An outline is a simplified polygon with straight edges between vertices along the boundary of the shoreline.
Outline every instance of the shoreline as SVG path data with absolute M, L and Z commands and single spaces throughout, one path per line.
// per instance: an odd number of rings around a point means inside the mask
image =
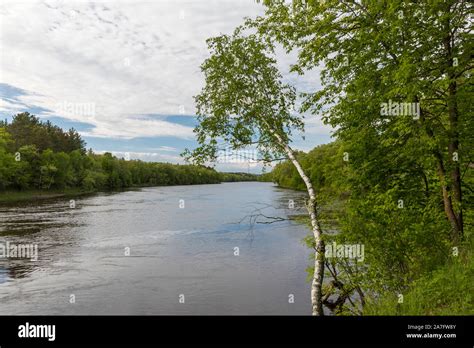
M 107 190 L 87 191 L 83 191 L 79 189 L 53 190 L 48 191 L 44 190 L 4 191 L 0 191 L 0 205 L 5 204 L 27 202 L 31 202 L 49 199 L 60 198 L 75 197 L 95 194 L 98 193 L 111 193 L 116 192 L 131 191 L 144 188 L 159 187 L 184 186 L 209 185 L 214 185 L 226 183 L 249 182 L 260 182 L 258 181 L 225 181 L 217 183 L 196 184 L 184 185 L 148 185 L 127 187 L 119 190 Z
M 100 191 L 88 191 L 74 190 L 68 189 L 70 190 L 59 190 L 47 191 L 35 190 L 13 191 L 6 191 L 0 193 L 0 204 L 16 203 L 23 202 L 30 202 L 49 199 L 70 197 L 75 196 L 81 196 L 96 193 Z

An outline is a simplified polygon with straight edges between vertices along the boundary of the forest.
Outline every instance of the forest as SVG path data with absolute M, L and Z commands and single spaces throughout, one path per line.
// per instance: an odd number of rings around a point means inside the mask
M 181 165 L 166 163 L 153 163 L 136 160 L 126 160 L 114 157 L 111 153 L 95 154 L 90 150 L 86 151 L 86 144 L 76 130 L 72 129 L 65 131 L 48 121 L 44 122 L 37 117 L 26 112 L 15 115 L 11 123 L 4 121 L 0 122 L 0 192 L 13 191 L 38 190 L 47 191 L 55 190 L 76 189 L 87 192 L 122 189 L 137 186 L 183 185 L 202 184 L 213 184 L 225 181 L 245 181 L 256 180 L 256 175 L 244 173 L 220 173 L 210 167 L 191 165 Z

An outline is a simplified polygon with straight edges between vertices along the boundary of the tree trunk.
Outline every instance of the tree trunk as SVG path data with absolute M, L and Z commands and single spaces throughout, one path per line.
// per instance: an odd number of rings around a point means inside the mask
M 308 213 L 310 217 L 315 244 L 315 255 L 314 270 L 311 291 L 312 314 L 316 316 L 322 316 L 324 315 L 322 303 L 323 294 L 322 293 L 322 286 L 324 277 L 325 247 L 324 241 L 322 239 L 322 234 L 320 224 L 317 215 L 317 204 L 315 192 L 312 184 L 302 167 L 296 158 L 294 152 L 283 140 L 276 132 L 272 132 L 286 153 L 288 157 L 297 170 L 299 174 L 306 186 L 309 197 L 309 200 L 307 204 Z
M 324 275 L 324 267 L 325 247 L 324 242 L 321 237 L 321 229 L 317 215 L 317 209 L 315 192 L 311 182 L 305 173 L 299 162 L 297 160 L 292 149 L 285 145 L 285 151 L 293 164 L 296 168 L 300 176 L 306 185 L 309 198 L 307 205 L 308 212 L 311 220 L 312 230 L 316 246 L 315 255 L 314 271 L 311 290 L 312 310 L 312 314 L 321 316 L 324 315 L 322 304 L 322 286 Z
M 446 216 L 450 223 L 452 228 L 451 239 L 454 243 L 458 242 L 460 236 L 462 236 L 462 213 L 460 212 L 460 217 L 457 216 L 455 209 L 452 202 L 450 185 L 448 183 L 448 178 L 446 174 L 446 169 L 444 163 L 442 154 L 439 149 L 433 150 L 433 154 L 436 159 L 437 165 L 437 173 L 440 183 L 442 193 L 443 203 L 444 208 Z M 425 130 L 428 136 L 436 141 L 433 130 L 431 129 L 429 125 L 425 124 L 425 118 L 424 114 L 423 109 L 420 108 L 421 113 L 420 118 L 421 123 L 425 125 Z M 459 198 L 461 198 L 460 183 L 459 179 Z
M 458 228 L 457 232 L 458 234 L 457 238 L 462 239 L 463 235 L 463 223 L 462 200 L 461 171 L 460 172 L 459 160 L 453 162 L 453 167 L 451 171 L 451 179 L 453 187 L 454 197 L 456 204 L 457 212 L 456 217 Z M 454 153 L 457 153 L 459 157 L 459 133 L 457 129 L 457 115 L 458 115 L 456 102 L 455 97 L 455 91 L 452 92 L 450 86 L 450 94 L 453 93 L 450 98 L 451 100 L 449 114 L 450 112 L 451 136 L 451 140 L 448 146 L 449 156 L 453 159 Z M 457 88 L 453 86 L 454 90 Z
M 463 235 L 462 195 L 461 178 L 459 160 L 453 160 L 454 153 L 459 154 L 459 141 L 458 118 L 457 93 L 457 86 L 455 73 L 453 69 L 452 44 L 452 36 L 450 30 L 449 20 L 446 24 L 446 30 L 448 34 L 444 41 L 444 45 L 447 57 L 449 86 L 448 87 L 448 99 L 447 99 L 449 118 L 448 138 L 449 137 L 448 151 L 451 161 L 451 179 L 454 199 L 456 203 L 457 212 L 455 215 L 457 227 L 455 239 L 461 239 Z
M 452 231 L 451 240 L 456 243 L 460 240 L 459 239 L 461 228 L 459 225 L 459 222 L 453 206 L 452 199 L 451 199 L 449 187 L 446 182 L 447 179 L 442 159 L 441 160 L 437 155 L 438 159 L 438 176 L 440 179 L 442 191 L 444 209 L 449 221 L 450 221 L 452 227 Z

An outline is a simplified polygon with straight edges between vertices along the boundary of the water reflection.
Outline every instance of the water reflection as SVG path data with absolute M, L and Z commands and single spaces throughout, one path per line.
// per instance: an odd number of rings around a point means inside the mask
M 4 248 L 9 245 L 26 247 L 37 244 L 39 259 L 34 261 L 29 257 L 7 257 L 0 254 L 0 283 L 5 283 L 13 280 L 27 277 L 37 269 L 47 268 L 56 253 L 60 252 L 57 248 L 64 248 L 68 246 L 73 246 L 76 236 L 66 232 L 70 229 L 85 226 L 73 214 L 69 206 L 69 200 L 54 198 L 34 203 L 22 202 L 15 204 L 7 204 L 0 206 L 0 245 Z
M 268 183 L 231 183 L 218 185 L 163 187 L 77 198 L 75 209 L 69 209 L 69 199 L 55 199 L 32 204 L 7 205 L 0 208 L 0 242 L 37 243 L 39 247 L 39 259 L 35 262 L 19 259 L 0 260 L 0 314 L 310 314 L 309 285 L 306 281 L 306 269 L 310 252 L 301 241 L 308 232 L 306 227 L 287 220 L 289 215 L 303 213 L 303 193 L 279 189 Z M 67 299 L 72 292 L 76 295 L 78 305 L 71 306 Z M 177 302 L 178 294 L 186 294 L 185 305 Z M 293 294 L 296 300 L 292 305 L 288 303 L 288 294 Z M 180 208 L 179 201 L 184 199 L 185 209 Z M 240 252 L 238 257 L 234 255 L 236 246 Z M 289 207 L 289 200 L 294 200 L 294 206 Z

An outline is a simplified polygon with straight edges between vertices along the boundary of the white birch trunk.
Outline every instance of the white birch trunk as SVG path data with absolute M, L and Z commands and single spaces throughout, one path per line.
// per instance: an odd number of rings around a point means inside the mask
M 311 289 L 312 315 L 323 316 L 324 314 L 322 304 L 322 287 L 324 275 L 324 269 L 325 247 L 324 242 L 321 237 L 322 235 L 321 229 L 317 215 L 316 197 L 313 185 L 295 156 L 294 152 L 283 140 L 276 132 L 272 132 L 280 144 L 284 149 L 290 160 L 295 167 L 306 186 L 309 197 L 309 201 L 307 205 L 308 212 L 311 220 L 312 230 L 316 246 L 315 257 L 314 271 Z

